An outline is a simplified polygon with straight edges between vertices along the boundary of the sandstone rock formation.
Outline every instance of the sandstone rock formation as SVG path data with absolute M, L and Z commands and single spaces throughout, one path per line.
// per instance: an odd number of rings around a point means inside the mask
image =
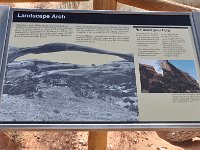
M 127 121 L 137 121 L 139 112 L 138 109 L 137 91 L 135 79 L 135 67 L 133 61 L 133 56 L 128 54 L 114 53 L 109 51 L 76 45 L 70 44 L 54 43 L 35 47 L 23 48 L 11 48 L 8 54 L 8 60 L 3 91 L 2 101 L 0 105 L 0 117 L 2 121 L 73 121 Z M 81 51 L 89 53 L 105 54 L 123 58 L 123 60 L 119 60 L 108 63 L 85 65 L 81 63 L 68 63 L 52 62 L 49 60 L 32 59 L 18 61 L 14 59 L 27 54 L 36 54 L 56 52 L 59 51 Z
M 164 61 L 160 61 L 160 67 L 161 67 L 163 71 L 163 75 L 156 72 L 153 66 L 142 64 L 139 65 L 140 69 L 140 73 L 141 85 L 142 92 L 147 93 L 195 93 L 200 92 L 200 90 L 199 83 L 191 76 L 188 73 L 184 72 L 177 68 L 167 60 L 162 60 Z

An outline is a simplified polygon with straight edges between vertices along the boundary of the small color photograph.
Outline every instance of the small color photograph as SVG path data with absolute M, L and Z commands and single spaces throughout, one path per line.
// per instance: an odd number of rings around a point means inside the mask
M 200 92 L 199 81 L 198 75 L 196 71 L 195 64 L 194 60 L 141 60 L 139 64 L 141 86 L 141 88 L 142 93 L 196 93 Z

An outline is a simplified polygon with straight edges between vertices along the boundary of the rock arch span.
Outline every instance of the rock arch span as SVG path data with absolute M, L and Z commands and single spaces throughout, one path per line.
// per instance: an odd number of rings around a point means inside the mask
M 10 47 L 8 54 L 8 57 L 7 62 L 9 63 L 13 61 L 17 58 L 28 54 L 34 54 L 47 53 L 63 51 L 76 51 L 92 53 L 103 54 L 111 55 L 120 57 L 126 60 L 134 62 L 134 58 L 132 54 L 125 54 L 112 52 L 95 48 L 84 46 L 72 44 L 66 43 L 50 43 L 48 44 L 42 45 L 34 47 L 18 48 L 14 47 Z

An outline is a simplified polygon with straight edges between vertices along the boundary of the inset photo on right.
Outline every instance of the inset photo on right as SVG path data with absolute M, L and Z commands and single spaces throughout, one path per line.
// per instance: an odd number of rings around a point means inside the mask
M 141 92 L 144 93 L 198 93 L 200 92 L 199 79 L 196 69 L 194 60 L 140 60 L 139 65 L 140 76 L 141 86 Z

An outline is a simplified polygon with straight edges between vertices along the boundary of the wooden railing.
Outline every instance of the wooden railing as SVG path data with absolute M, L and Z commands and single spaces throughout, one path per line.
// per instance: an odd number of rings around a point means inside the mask
M 186 11 L 200 10 L 199 8 L 193 7 L 186 5 L 174 2 L 167 0 L 93 0 L 93 8 L 96 10 L 116 10 L 117 2 L 139 8 L 152 11 L 177 11 L 181 12 Z
M 121 3 L 136 7 L 141 8 L 146 10 L 155 11 L 185 11 L 200 10 L 200 9 L 186 5 L 185 5 L 178 3 L 167 0 L 118 0 L 119 3 Z
M 117 3 L 120 3 L 147 10 L 154 11 L 177 11 L 181 12 L 186 11 L 200 10 L 199 8 L 194 7 L 182 4 L 168 0 L 93 0 L 93 9 L 96 10 L 116 10 L 117 7 Z M 51 2 L 49 1 L 57 2 L 61 1 L 65 2 L 74 1 L 89 1 L 87 0 L 0 0 L 0 3 L 9 3 L 28 2 Z

